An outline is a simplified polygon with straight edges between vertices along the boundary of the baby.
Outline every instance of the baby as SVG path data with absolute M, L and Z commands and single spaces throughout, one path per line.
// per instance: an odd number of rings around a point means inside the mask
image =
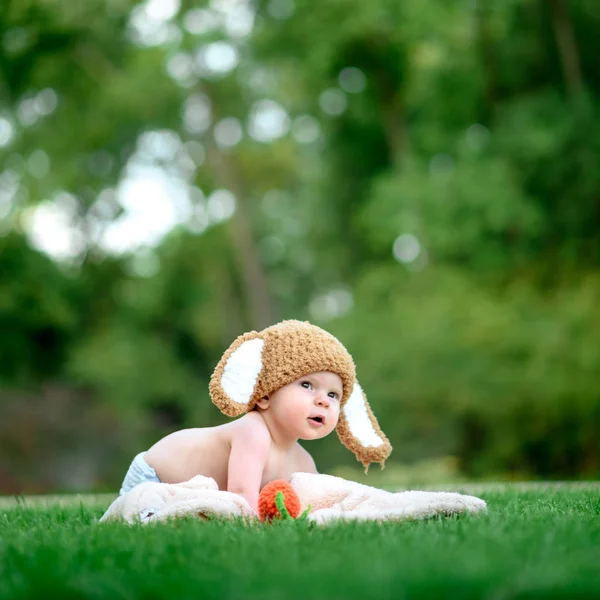
M 212 375 L 209 388 L 212 401 L 228 416 L 242 416 L 235 421 L 211 428 L 193 428 L 172 433 L 135 458 L 126 475 L 120 493 L 124 494 L 138 484 L 147 481 L 174 483 L 186 481 L 199 474 L 213 478 L 221 489 L 242 495 L 256 513 L 260 489 L 275 478 L 289 480 L 294 472 L 318 473 L 314 461 L 297 440 L 321 439 L 336 429 L 341 440 L 367 468 L 370 462 L 384 463 L 391 451 L 391 446 L 379 426 L 356 379 L 353 360 L 342 344 L 331 334 L 307 322 L 284 321 L 259 332 L 252 331 L 237 338 L 223 356 Z

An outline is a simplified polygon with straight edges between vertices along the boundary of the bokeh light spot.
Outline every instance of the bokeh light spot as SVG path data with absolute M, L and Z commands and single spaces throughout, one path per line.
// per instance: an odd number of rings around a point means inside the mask
M 185 13 L 183 21 L 184 27 L 188 32 L 194 35 L 201 35 L 211 31 L 219 27 L 220 21 L 216 12 L 209 9 L 196 8 L 190 10 Z
M 411 263 L 418 257 L 421 251 L 421 246 L 417 238 L 411 234 L 402 234 L 396 238 L 393 244 L 393 254 L 396 260 L 404 264 Z
M 210 127 L 212 118 L 211 115 L 211 106 L 210 101 L 206 95 L 202 94 L 194 94 L 186 100 L 183 109 L 183 118 L 184 126 L 189 133 L 198 134 L 204 133 Z
M 248 126 L 249 135 L 256 140 L 262 142 L 269 142 L 284 136 L 288 131 L 290 127 L 290 119 L 288 114 L 282 106 L 271 100 L 262 100 L 257 102 L 252 106 L 249 117 Z
M 318 120 L 309 115 L 300 115 L 294 119 L 292 126 L 292 135 L 297 142 L 303 144 L 309 144 L 319 139 L 321 135 L 321 128 Z
M 222 75 L 226 74 L 237 66 L 239 59 L 238 51 L 231 43 L 220 41 L 202 46 L 196 53 L 196 63 L 199 76 Z
M 14 138 L 15 134 L 15 130 L 13 124 L 7 119 L 3 117 L 0 117 L 0 147 L 6 147 L 11 143 Z
M 360 93 L 365 89 L 366 83 L 366 78 L 363 72 L 359 69 L 355 67 L 345 67 L 340 73 L 338 79 L 340 86 L 345 92 L 352 93 Z
M 241 124 L 239 120 L 235 118 L 224 118 L 215 125 L 214 132 L 215 141 L 219 147 L 224 148 L 232 147 L 238 144 L 242 138 L 243 134 Z
M 467 144 L 474 150 L 479 151 L 486 147 L 490 139 L 490 130 L 482 124 L 476 123 L 468 127 L 465 136 Z
M 294 0 L 270 0 L 267 6 L 267 11 L 269 15 L 275 19 L 280 20 L 285 20 L 289 18 L 294 14 L 295 10 L 295 4 Z
M 318 321 L 326 321 L 331 319 L 340 317 L 349 312 L 353 306 L 353 296 L 350 290 L 343 288 L 339 288 L 317 296 L 312 299 L 309 306 L 309 311 L 312 317 Z
M 45 151 L 41 149 L 36 149 L 29 157 L 27 161 L 27 170 L 34 178 L 40 179 L 46 176 L 50 169 L 50 159 Z
M 337 116 L 341 114 L 346 110 L 347 104 L 347 100 L 343 91 L 338 88 L 328 88 L 322 92 L 319 98 L 319 103 L 322 111 L 331 116 Z
M 228 219 L 235 213 L 236 199 L 232 192 L 226 189 L 217 189 L 208 197 L 207 206 L 208 215 L 210 222 L 219 223 Z
M 432 176 L 441 176 L 449 174 L 454 170 L 454 160 L 449 154 L 441 153 L 433 156 L 430 161 L 429 166 L 429 171 Z

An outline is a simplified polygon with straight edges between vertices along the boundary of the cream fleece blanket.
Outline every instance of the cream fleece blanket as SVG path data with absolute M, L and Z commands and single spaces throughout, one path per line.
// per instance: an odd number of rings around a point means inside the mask
M 311 508 L 308 520 L 321 524 L 325 524 L 339 520 L 382 521 L 397 521 L 423 519 L 438 515 L 445 516 L 467 512 L 478 513 L 487 511 L 487 504 L 477 497 L 455 493 L 439 492 L 409 491 L 394 493 L 361 484 L 338 477 L 322 474 L 294 473 L 290 482 L 299 497 L 303 512 L 310 504 Z M 99 521 L 103 522 L 118 519 L 131 523 L 138 522 L 162 521 L 173 517 L 194 516 L 204 519 L 212 517 L 246 517 L 254 520 L 256 516 L 244 498 L 236 494 L 220 490 L 212 478 L 197 476 L 187 482 L 178 484 L 146 482 L 137 486 L 113 502 Z

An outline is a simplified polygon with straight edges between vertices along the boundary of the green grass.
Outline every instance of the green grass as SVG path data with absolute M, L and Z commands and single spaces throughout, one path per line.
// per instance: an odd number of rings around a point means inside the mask
M 189 520 L 130 526 L 117 523 L 96 524 L 106 505 L 96 503 L 51 507 L 22 505 L 0 510 L 0 599 L 7 600 L 28 598 L 167 599 L 219 599 L 236 598 L 284 599 L 327 598 L 487 598 L 495 600 L 514 598 L 600 598 L 600 489 L 562 487 L 557 489 L 488 491 L 477 494 L 489 503 L 489 515 L 380 525 L 347 523 L 322 529 L 305 524 L 287 523 L 249 527 L 239 523 Z

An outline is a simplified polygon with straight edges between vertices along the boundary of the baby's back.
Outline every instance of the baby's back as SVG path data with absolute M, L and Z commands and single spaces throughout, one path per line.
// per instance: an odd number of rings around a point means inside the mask
M 199 474 L 213 478 L 217 483 L 220 489 L 226 489 L 228 462 L 231 445 L 231 429 L 234 422 L 219 426 L 208 428 L 194 428 L 177 431 L 161 439 L 148 450 L 145 456 L 146 461 L 156 472 L 161 481 L 167 483 L 177 483 L 186 481 Z

